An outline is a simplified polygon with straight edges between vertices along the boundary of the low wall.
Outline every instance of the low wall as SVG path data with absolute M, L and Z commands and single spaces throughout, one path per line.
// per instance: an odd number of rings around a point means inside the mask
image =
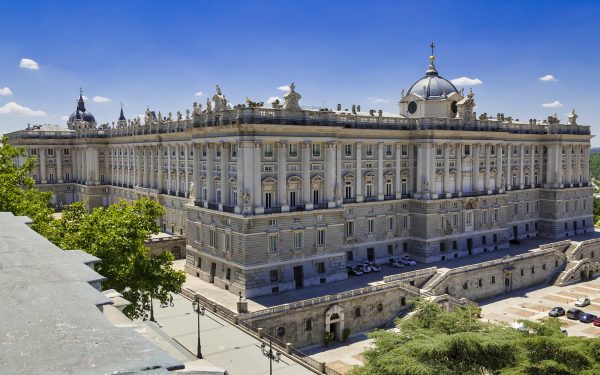
M 146 241 L 144 244 L 150 248 L 150 254 L 155 255 L 161 254 L 166 251 L 170 251 L 174 255 L 175 259 L 184 259 L 186 256 L 186 237 L 181 235 L 174 236 L 162 237 L 156 238 L 152 238 Z

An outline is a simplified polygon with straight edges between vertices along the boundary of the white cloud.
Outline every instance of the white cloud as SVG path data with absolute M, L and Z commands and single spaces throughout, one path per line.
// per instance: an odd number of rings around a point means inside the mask
M 22 58 L 20 61 L 20 67 L 26 69 L 34 70 L 38 70 L 39 68 L 39 64 L 35 61 L 31 59 L 27 58 Z
M 366 98 L 373 103 L 388 103 L 390 99 L 377 97 L 371 96 Z
M 32 109 L 18 104 L 14 102 L 10 102 L 0 107 L 0 114 L 35 117 L 46 116 L 45 112 L 38 110 L 32 110 Z
M 204 95 L 203 92 L 199 91 L 195 93 L 196 94 L 194 95 L 199 97 Z
M 272 96 L 267 99 L 267 103 L 271 104 L 277 100 L 279 100 L 280 103 L 283 103 L 283 99 L 279 98 L 281 97 L 273 96 Z
M 277 91 L 278 90 L 286 92 L 289 92 L 290 90 L 290 86 L 288 85 L 285 85 L 277 87 Z
M 66 116 L 61 116 L 60 119 L 64 121 L 67 121 L 69 118 L 69 116 L 68 116 L 64 115 Z
M 457 86 L 471 86 L 483 84 L 483 83 L 480 79 L 476 78 L 472 78 L 466 77 L 462 77 L 456 78 L 451 80 L 451 83 Z
M 540 82 L 541 81 L 545 81 L 546 82 L 553 81 L 557 81 L 557 79 L 552 75 L 545 75 L 541 77 L 539 77 Z
M 10 88 L 8 87 L 2 87 L 4 88 L 0 88 L 0 96 L 8 96 L 12 95 L 12 92 Z
M 542 107 L 549 108 L 555 108 L 562 107 L 562 103 L 561 103 L 557 100 L 552 102 L 542 104 Z
M 111 101 L 111 99 L 106 97 L 100 96 L 94 96 L 92 100 L 96 103 L 106 103 Z

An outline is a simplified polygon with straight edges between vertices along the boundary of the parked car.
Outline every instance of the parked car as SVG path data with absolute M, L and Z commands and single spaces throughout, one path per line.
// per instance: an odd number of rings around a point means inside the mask
M 405 266 L 399 259 L 391 258 L 389 260 L 390 265 L 393 267 L 399 268 L 403 268 Z
M 404 264 L 409 266 L 413 266 L 416 265 L 416 261 L 414 260 L 409 256 L 408 255 L 404 255 L 404 256 L 400 258 L 400 262 Z
M 577 299 L 575 303 L 575 306 L 580 307 L 584 307 L 590 305 L 590 299 L 586 297 L 582 297 L 582 298 Z
M 356 266 L 358 267 L 365 273 L 369 273 L 373 271 L 371 267 L 366 263 L 364 264 Z
M 557 317 L 565 315 L 565 311 L 564 308 L 560 307 L 553 307 L 548 313 L 549 316 L 552 317 Z
M 583 312 L 582 310 L 575 308 L 571 308 L 567 311 L 566 315 L 568 319 L 577 320 L 578 320 L 580 316 Z
M 359 276 L 363 274 L 363 271 L 356 266 L 347 266 L 348 274 L 356 276 Z
M 372 261 L 368 261 L 364 263 L 366 264 L 365 265 L 370 267 L 372 272 L 377 272 L 381 271 L 381 267 L 377 265 L 373 262 Z
M 600 326 L 600 317 L 597 317 L 593 322 L 594 326 Z
M 588 313 L 582 313 L 579 318 L 579 321 L 583 323 L 589 323 L 593 322 L 596 318 L 596 316 L 592 314 Z

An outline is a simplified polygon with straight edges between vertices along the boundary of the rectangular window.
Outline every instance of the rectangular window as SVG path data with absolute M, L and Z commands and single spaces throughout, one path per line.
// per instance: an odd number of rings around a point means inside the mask
M 513 206 L 515 216 L 516 215 L 518 215 L 518 203 L 516 203 Z
M 294 232 L 294 249 L 298 250 L 303 248 L 303 232 Z
M 385 185 L 385 195 L 388 196 L 392 196 L 393 194 L 393 184 L 391 179 L 387 179 Z
M 272 193 L 270 192 L 265 192 L 264 195 L 264 206 L 267 210 L 268 209 L 272 207 Z
M 209 246 L 214 247 L 215 247 L 215 230 L 213 229 L 209 229 Z
M 306 319 L 305 322 L 305 331 L 312 331 L 312 319 Z
M 469 155 L 470 153 L 470 145 L 464 145 L 464 153 L 465 155 Z
M 347 262 L 352 262 L 353 260 L 353 251 L 347 251 L 346 254 L 346 258 Z
M 325 246 L 325 230 L 324 228 L 320 228 L 318 229 L 317 230 L 317 237 L 316 242 L 317 240 L 317 246 Z
M 54 149 L 47 149 L 47 155 L 51 156 L 54 155 Z
M 349 221 L 347 222 L 346 223 L 346 236 L 349 237 L 353 237 L 354 235 L 354 221 Z
M 352 145 L 350 144 L 346 144 L 345 146 L 344 144 L 344 148 L 345 156 L 347 157 L 351 157 L 352 155 Z
M 226 270 L 226 280 L 229 280 L 227 281 L 231 280 L 231 270 L 232 269 L 228 268 Z
M 31 155 L 37 155 L 37 149 L 31 149 Z
M 443 149 L 441 145 L 436 145 L 436 156 L 442 156 L 443 154 Z
M 498 209 L 494 209 L 494 222 L 498 222 L 499 218 L 499 211 Z
M 265 144 L 264 147 L 264 157 L 267 158 L 272 158 L 273 156 L 273 145 L 271 144 Z
M 408 229 L 409 227 L 409 217 L 410 216 L 406 215 L 404 216 L 403 217 L 403 229 Z
M 234 144 L 231 145 L 231 155 L 230 155 L 232 159 L 235 159 L 237 157 L 238 149 L 238 145 L 234 143 Z
M 268 240 L 268 248 L 271 253 L 277 252 L 278 248 L 278 236 L 276 235 L 269 235 Z
M 366 156 L 372 156 L 373 154 L 373 145 L 369 144 L 367 145 L 366 146 Z
M 68 149 L 63 149 L 63 155 L 68 155 L 70 154 L 70 150 Z
M 389 256 L 392 256 L 393 254 L 393 246 L 392 244 L 388 244 L 387 247 L 387 252 Z
M 467 212 L 466 214 L 466 218 L 465 220 L 467 225 L 471 225 L 472 219 L 472 212 Z
M 345 199 L 351 199 L 352 197 L 352 182 L 350 181 L 346 181 L 345 184 Z
M 290 144 L 289 147 L 289 157 L 296 158 L 298 154 L 298 149 L 297 144 Z
M 323 262 L 319 262 L 316 264 L 317 268 L 317 272 L 320 274 L 324 274 L 325 272 L 325 263 Z
M 271 283 L 274 283 L 278 282 L 279 278 L 278 277 L 278 270 L 271 270 L 270 273 L 270 277 Z
M 224 236 L 224 250 L 227 252 L 231 251 L 231 234 L 229 233 L 225 233 Z
M 373 218 L 369 218 L 368 221 L 368 228 L 367 230 L 369 234 L 373 234 L 374 230 L 374 220 Z
M 275 219 L 269 219 L 269 226 L 273 226 L 271 227 L 277 226 L 277 220 Z
M 386 156 L 391 156 L 393 152 L 392 149 L 392 145 L 389 144 L 385 146 L 385 150 Z
M 320 157 L 321 155 L 321 145 L 319 144 L 312 144 L 312 153 L 313 157 Z
M 393 222 L 394 224 L 393 217 L 388 217 L 387 216 L 386 221 L 387 230 L 391 232 L 394 229 Z
M 401 155 L 403 156 L 407 156 L 408 152 L 408 148 L 406 144 L 405 146 L 404 143 L 401 147 Z
M 487 216 L 488 212 L 486 211 L 482 211 L 482 224 L 487 224 L 487 220 L 488 214 Z

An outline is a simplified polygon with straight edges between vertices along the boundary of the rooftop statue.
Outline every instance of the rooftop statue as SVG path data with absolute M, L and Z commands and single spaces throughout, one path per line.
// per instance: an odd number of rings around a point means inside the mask
M 213 109 L 212 111 L 212 102 L 207 97 L 206 106 L 206 111 L 204 112 L 208 113 L 212 113 Z
M 301 99 L 301 95 L 299 93 L 295 92 L 295 83 L 291 82 L 289 86 L 290 88 L 290 92 L 284 96 L 285 101 L 284 106 L 285 109 L 291 111 L 300 111 L 302 110 L 299 104 L 299 100 Z
M 578 116 L 575 112 L 575 109 L 572 109 L 572 111 L 568 116 L 568 122 L 567 120 L 568 125 L 577 125 L 577 123 L 576 121 Z
M 225 110 L 230 109 L 230 105 L 229 105 L 227 100 L 223 94 L 219 85 L 216 85 L 216 93 L 213 97 L 214 105 L 215 105 L 214 110 L 216 112 Z
M 153 117 L 152 113 L 149 108 L 148 106 L 145 112 L 145 125 L 150 125 L 153 121 Z

